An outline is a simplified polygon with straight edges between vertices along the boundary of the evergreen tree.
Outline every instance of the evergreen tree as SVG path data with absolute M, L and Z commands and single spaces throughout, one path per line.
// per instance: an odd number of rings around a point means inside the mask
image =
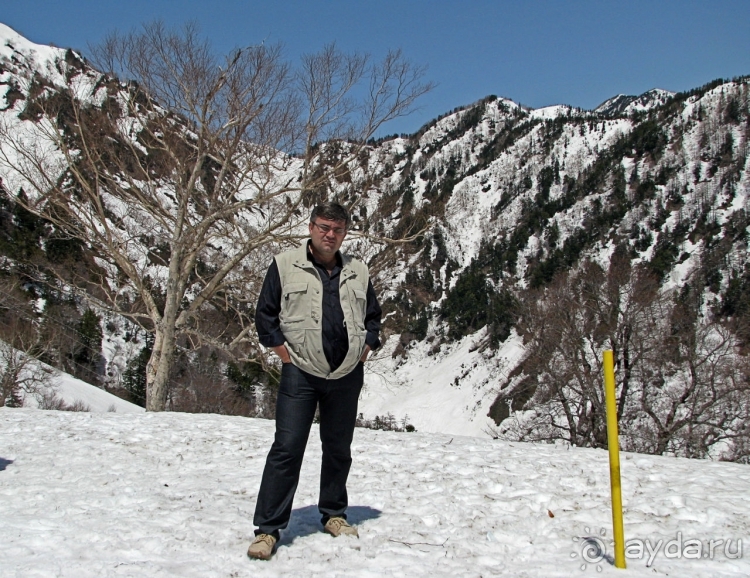
M 126 371 L 124 372 L 122 382 L 129 395 L 132 402 L 142 407 L 146 406 L 146 367 L 151 356 L 153 345 L 153 335 L 147 334 L 146 339 L 146 343 L 137 356 L 131 360 Z
M 103 335 L 100 323 L 101 319 L 95 312 L 88 308 L 79 320 L 77 327 L 81 347 L 75 358 L 75 362 L 82 364 L 91 365 L 95 363 L 101 354 L 101 346 Z
M 102 357 L 101 348 L 103 334 L 100 323 L 101 319 L 93 310 L 87 309 L 76 324 L 75 346 L 71 354 L 73 364 L 72 373 L 77 377 L 93 384 L 99 379 L 97 366 Z

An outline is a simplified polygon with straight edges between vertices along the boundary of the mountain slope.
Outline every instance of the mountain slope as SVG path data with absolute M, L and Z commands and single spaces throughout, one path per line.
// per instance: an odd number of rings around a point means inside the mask
M 516 341 L 484 351 L 481 343 L 473 349 L 454 342 L 464 335 L 502 339 L 509 334 L 502 319 L 489 316 L 494 292 L 507 288 L 520 297 L 530 288 L 547 286 L 555 275 L 574 268 L 586 258 L 607 267 L 616 249 L 628 254 L 632 266 L 640 265 L 661 280 L 663 289 L 694 287 L 705 307 L 725 310 L 731 291 L 746 294 L 748 184 L 748 80 L 713 82 L 694 91 L 669 97 L 665 93 L 647 94 L 638 101 L 645 111 L 634 117 L 616 116 L 613 110 L 597 113 L 561 107 L 542 113 L 526 111 L 501 99 L 488 99 L 434 122 L 411 138 L 381 144 L 382 179 L 379 183 L 382 198 L 398 198 L 385 222 L 396 223 L 392 230 L 404 229 L 410 224 L 427 224 L 432 236 L 397 253 L 396 264 L 381 276 L 386 296 L 394 299 L 390 328 L 400 330 L 402 339 L 390 342 L 387 352 L 399 358 L 392 370 L 407 382 L 419 382 L 423 375 L 420 364 L 435 367 L 435 378 L 430 380 L 433 391 L 464 392 L 452 410 L 462 413 L 472 431 L 487 430 L 486 401 L 506 385 L 518 359 Z M 395 409 L 411 392 L 420 397 L 424 382 L 400 389 L 384 387 L 372 396 L 391 400 L 364 407 Z M 416 426 L 430 427 L 431 418 L 414 413 L 413 405 L 403 402 Z M 444 361 L 463 347 L 464 367 Z M 466 291 L 478 276 L 486 280 L 479 290 Z
M 675 93 L 659 89 L 652 89 L 638 96 L 630 95 L 618 95 L 609 99 L 594 109 L 594 113 L 607 117 L 630 116 L 634 113 L 641 113 L 666 103 Z
M 344 248 L 367 260 L 385 309 L 384 346 L 371 361 L 361 408 L 365 418 L 391 413 L 397 422 L 410 422 L 420 431 L 502 435 L 510 421 L 522 429 L 528 417 L 556 396 L 544 392 L 549 375 L 528 366 L 534 342 L 528 321 L 528 309 L 583 271 L 614 277 L 613 262 L 632 275 L 621 288 L 632 287 L 638 274 L 648 275 L 668 301 L 669 312 L 659 315 L 665 344 L 676 326 L 677 304 L 688 308 L 695 331 L 747 321 L 750 310 L 750 275 L 747 252 L 749 178 L 747 168 L 750 115 L 747 78 L 715 81 L 689 92 L 676 94 L 655 89 L 637 97 L 618 95 L 591 112 L 563 105 L 530 111 L 508 99 L 491 96 L 431 121 L 412 136 L 370 142 L 358 157 L 314 193 L 322 198 L 336 198 L 353 208 L 355 226 Z M 82 83 L 91 73 L 74 53 L 33 46 L 5 31 L 4 65 L 5 114 L 15 122 L 32 85 L 23 78 L 47 78 L 36 83 L 46 91 L 70 80 L 69 71 Z M 622 356 L 621 333 L 604 327 L 601 314 L 586 336 L 588 349 L 577 363 L 598 379 L 601 349 L 613 348 Z M 652 392 L 653 373 L 675 389 L 684 381 L 685 358 L 673 353 L 668 363 L 653 359 L 640 368 L 640 381 L 629 391 Z M 727 354 L 743 372 L 748 333 L 732 325 Z M 341 157 L 351 142 L 322 142 L 314 170 Z M 150 245 L 149 236 L 133 229 L 131 244 L 147 265 L 162 249 Z M 637 414 L 637 397 L 622 403 L 630 413 L 629 432 L 644 431 L 649 418 Z M 121 344 L 128 329 L 113 322 L 104 335 Z M 743 416 L 732 416 L 733 422 L 722 424 L 720 436 L 733 436 Z M 579 398 L 581 412 L 593 404 L 601 414 L 601 399 Z M 567 427 L 561 407 L 549 427 Z M 251 264 L 260 271 L 271 258 L 270 251 Z M 654 402 L 658 405 L 682 396 L 674 390 Z M 107 282 L 118 288 L 118 275 L 112 270 Z M 600 414 L 590 417 L 601 435 Z M 695 455 L 710 455 L 711 447 L 702 447 Z M 400 242 L 382 243 L 380 236 L 392 237 Z M 708 446 L 724 447 L 713 436 Z M 653 415 L 671 414 L 663 407 Z

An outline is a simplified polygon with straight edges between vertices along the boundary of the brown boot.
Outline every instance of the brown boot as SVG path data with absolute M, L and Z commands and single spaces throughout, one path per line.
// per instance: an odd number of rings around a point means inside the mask
M 336 537 L 343 535 L 358 537 L 358 532 L 356 528 L 348 524 L 344 518 L 338 517 L 331 517 L 324 527 L 324 531 Z
M 269 560 L 273 553 L 277 539 L 273 536 L 268 534 L 258 534 L 248 549 L 247 555 L 251 558 L 262 560 Z

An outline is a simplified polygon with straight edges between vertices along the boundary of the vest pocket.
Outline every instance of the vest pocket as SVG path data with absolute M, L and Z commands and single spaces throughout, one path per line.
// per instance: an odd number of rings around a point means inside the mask
M 281 318 L 288 322 L 300 321 L 308 317 L 310 313 L 310 304 L 307 298 L 308 283 L 304 282 L 298 283 L 289 283 L 284 286 L 282 290 L 281 309 Z
M 366 314 L 367 300 L 367 295 L 365 291 L 357 289 L 353 289 L 353 293 L 355 297 L 354 304 L 354 311 L 353 311 L 355 319 L 360 327 L 364 329 L 364 319 Z
M 366 302 L 366 292 L 362 290 L 356 289 L 353 290 L 353 291 L 357 300 L 362 300 Z
M 302 354 L 305 341 L 306 329 L 298 329 L 292 330 L 286 329 L 288 330 L 282 330 L 287 343 L 295 353 L 299 355 Z

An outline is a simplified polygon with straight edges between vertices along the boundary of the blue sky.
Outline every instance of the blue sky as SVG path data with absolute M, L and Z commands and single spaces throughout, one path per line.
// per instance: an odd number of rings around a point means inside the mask
M 366 2 L 355 0 L 286 0 L 261 2 L 246 0 L 26 0 L 14 2 L 6 1 L 0 11 L 0 20 L 35 42 L 83 50 L 114 29 L 127 30 L 158 17 L 173 25 L 195 20 L 220 51 L 260 42 L 282 42 L 289 60 L 334 41 L 344 50 L 359 50 L 381 57 L 388 48 L 401 48 L 412 61 L 428 66 L 427 78 L 437 83 L 435 90 L 421 100 L 422 110 L 386 125 L 384 133 L 412 132 L 434 117 L 493 93 L 535 108 L 559 103 L 590 108 L 619 93 L 638 94 L 655 87 L 678 91 L 696 87 L 716 78 L 750 74 L 750 1 L 634 0 L 507 1 L 383 0 Z

